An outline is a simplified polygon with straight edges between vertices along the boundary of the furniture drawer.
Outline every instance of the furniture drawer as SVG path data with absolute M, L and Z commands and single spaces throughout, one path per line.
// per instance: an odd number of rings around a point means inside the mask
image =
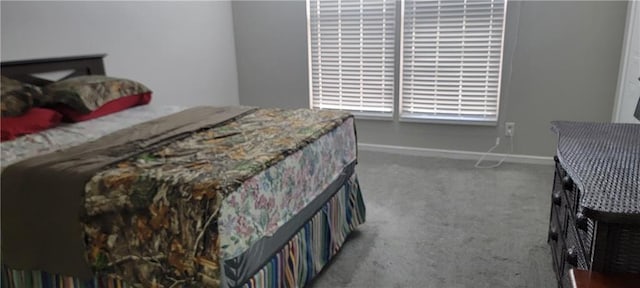
M 567 206 L 570 211 L 577 211 L 580 198 L 580 192 L 578 188 L 575 184 L 572 179 L 561 166 L 560 163 L 556 162 L 555 176 L 554 185 L 554 191 L 563 191 L 568 202 Z
M 566 230 L 562 228 L 566 225 L 566 217 L 559 219 L 558 211 L 561 210 L 559 206 L 554 206 L 551 210 L 550 222 L 549 226 L 548 239 L 547 241 L 551 248 L 552 255 L 553 259 L 553 264 L 554 270 L 558 276 L 562 274 L 564 267 L 564 240 L 563 240 L 566 236 Z M 558 281 L 562 280 L 558 278 Z
M 568 272 L 572 269 L 580 268 L 585 270 L 588 265 L 574 235 L 575 235 L 575 229 L 573 232 L 569 231 L 566 238 L 560 239 L 558 243 L 561 243 L 561 249 L 555 251 L 560 253 L 558 255 L 554 253 L 554 261 L 560 258 L 560 263 L 554 266 L 557 274 L 558 286 L 562 288 L 572 288 L 570 278 Z M 573 226 L 569 225 L 569 229 L 571 230 Z
M 578 268 L 585 269 L 584 267 L 588 266 L 580 248 L 576 243 L 574 235 L 575 231 L 568 233 L 567 237 L 563 240 L 561 240 L 562 244 L 562 248 L 560 251 L 560 255 L 554 255 L 554 259 L 561 259 L 561 263 L 553 268 L 557 268 L 557 275 L 559 287 L 564 288 L 573 288 L 571 285 L 571 280 L 569 276 L 569 270 Z
M 552 204 L 551 210 L 550 223 L 550 230 L 552 225 L 557 233 L 558 238 L 562 238 L 566 237 L 567 216 L 566 209 L 562 205 L 558 205 Z
M 566 206 L 562 205 L 552 204 L 551 211 L 551 218 L 552 216 L 551 222 L 555 222 L 556 226 L 558 230 L 559 237 L 562 238 L 566 237 L 566 234 L 568 222 L 568 212 Z M 567 202 L 562 196 L 558 201 Z M 553 199 L 556 196 L 552 196 L 552 201 L 557 201 Z
M 577 238 L 577 234 L 575 230 L 575 226 L 569 225 L 568 233 L 565 239 L 565 249 L 566 249 L 564 257 L 565 259 L 565 272 L 568 272 L 568 269 L 574 268 L 585 269 L 590 269 L 590 266 L 586 258 L 583 250 Z
M 555 273 L 557 277 L 563 276 L 564 268 L 564 244 L 562 238 L 558 237 L 559 238 L 550 238 L 549 242 L 550 248 L 551 246 L 552 258 L 553 268 Z M 558 278 L 557 280 L 559 281 L 562 279 Z
M 569 224 L 576 232 L 576 236 L 578 239 L 578 243 L 582 248 L 585 254 L 586 259 L 591 259 L 593 242 L 595 233 L 595 223 L 592 219 L 585 217 L 581 212 L 575 213 L 577 214 L 570 213 Z

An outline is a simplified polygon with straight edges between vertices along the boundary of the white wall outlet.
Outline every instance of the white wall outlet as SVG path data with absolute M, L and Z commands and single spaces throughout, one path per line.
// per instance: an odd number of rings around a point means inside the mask
M 506 122 L 505 125 L 505 135 L 509 137 L 512 137 L 514 135 L 515 129 L 515 122 Z

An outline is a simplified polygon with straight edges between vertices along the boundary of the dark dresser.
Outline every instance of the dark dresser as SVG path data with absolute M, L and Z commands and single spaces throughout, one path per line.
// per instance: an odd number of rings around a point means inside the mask
M 557 278 L 559 287 L 571 287 L 568 271 L 573 268 L 591 270 L 607 273 L 640 273 L 640 124 L 582 123 L 578 122 L 552 121 L 552 129 L 558 136 L 557 156 L 555 158 L 555 173 L 551 199 L 551 208 L 548 237 L 548 243 L 551 247 L 554 268 Z

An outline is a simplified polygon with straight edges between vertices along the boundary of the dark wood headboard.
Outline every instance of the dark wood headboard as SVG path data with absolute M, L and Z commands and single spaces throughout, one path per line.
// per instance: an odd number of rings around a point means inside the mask
M 65 57 L 61 57 L 27 60 L 9 61 L 1 63 L 1 74 L 5 76 L 19 81 L 41 86 L 51 83 L 52 81 L 35 77 L 31 74 L 38 73 L 42 73 L 70 70 L 74 71 L 62 79 L 78 76 L 89 75 L 105 75 L 103 59 L 107 54 L 95 54 L 93 55 L 86 55 Z

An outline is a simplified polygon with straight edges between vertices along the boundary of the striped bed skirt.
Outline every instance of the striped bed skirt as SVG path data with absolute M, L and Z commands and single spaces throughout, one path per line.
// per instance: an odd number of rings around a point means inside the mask
M 364 223 L 366 212 L 359 186 L 356 179 L 355 185 L 345 185 L 345 189 L 340 189 L 300 230 L 269 262 L 246 283 L 241 287 L 246 288 L 279 287 L 303 287 L 312 280 L 341 248 L 347 237 L 358 225 Z
M 309 283 L 323 268 L 340 249 L 348 236 L 356 227 L 365 222 L 366 210 L 357 178 L 355 178 L 355 185 L 345 185 L 331 198 L 322 207 L 260 270 L 241 287 L 245 288 L 282 287 L 302 287 Z M 38 271 L 25 271 L 2 268 L 2 287 L 11 288 L 122 288 L 132 287 L 114 276 L 108 275 L 96 275 L 95 279 L 85 280 Z

